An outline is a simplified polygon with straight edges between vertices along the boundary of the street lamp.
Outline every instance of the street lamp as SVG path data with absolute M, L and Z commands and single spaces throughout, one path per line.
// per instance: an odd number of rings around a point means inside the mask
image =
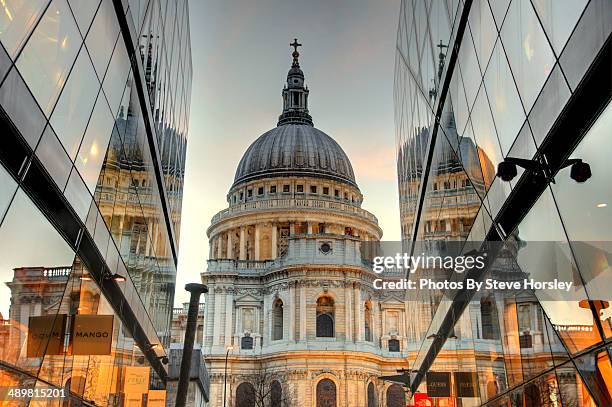
M 228 348 L 227 349 L 225 361 L 224 378 L 224 383 L 223 402 L 223 406 L 225 407 L 226 405 L 226 392 L 227 372 L 228 358 L 230 351 L 232 351 L 234 346 L 230 345 L 226 347 Z

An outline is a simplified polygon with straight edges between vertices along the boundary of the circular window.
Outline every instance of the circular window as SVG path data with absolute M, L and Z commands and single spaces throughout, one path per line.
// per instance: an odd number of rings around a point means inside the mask
M 326 242 L 324 243 L 322 243 L 320 247 L 320 251 L 325 254 L 327 254 L 331 252 L 332 248 L 330 244 Z

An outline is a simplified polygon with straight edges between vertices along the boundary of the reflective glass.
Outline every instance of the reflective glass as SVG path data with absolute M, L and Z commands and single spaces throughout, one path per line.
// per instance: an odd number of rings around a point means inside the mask
M 496 24 L 498 28 L 502 26 L 503 21 L 506 15 L 510 1 L 511 0 L 489 0 L 489 2 Z
M 119 34 L 119 28 L 117 19 L 113 5 L 111 0 L 103 0 L 99 7 L 93 23 L 87 35 L 85 42 L 94 66 L 100 80 L 104 77 L 112 52 Z
M 0 40 L 11 57 L 15 56 L 25 40 L 34 27 L 49 0 L 17 0 L 13 1 L 0 3 L 1 10 L 0 15 Z
M 105 98 L 99 95 L 84 137 L 75 160 L 75 164 L 89 190 L 93 192 L 95 188 L 111 134 L 113 127 L 113 118 L 110 113 Z
M 121 99 L 125 87 L 126 81 L 130 67 L 130 63 L 123 40 L 119 40 L 113 53 L 103 84 L 104 91 L 107 97 L 113 115 L 117 114 L 118 105 Z
M 94 105 L 98 91 L 100 86 L 86 50 L 82 48 L 69 77 L 68 81 L 61 94 L 58 102 L 52 114 L 50 122 L 67 151 L 72 160 L 75 158 Z
M 47 9 L 40 22 L 17 60 L 17 66 L 28 85 L 45 113 L 49 115 L 66 80 L 70 69 L 76 56 L 81 43 L 81 38 L 66 0 L 54 0 Z
M 5 284 L 0 285 L 0 311 L 7 322 L 3 327 L 3 335 L 9 336 L 1 352 L 2 362 L 35 375 L 41 363 L 41 356 L 46 352 L 59 351 L 62 344 L 44 339 L 37 341 L 31 338 L 27 342 L 29 329 L 34 329 L 45 338 L 50 337 L 44 333 L 49 332 L 54 323 L 54 314 L 58 312 L 52 300 L 63 294 L 65 283 L 64 277 L 72 264 L 74 257 L 74 252 L 22 190 L 18 190 L 0 229 L 0 271 L 1 279 Z M 56 268 L 58 280 L 50 286 L 52 275 L 44 269 Z M 44 314 L 48 315 L 47 319 L 41 318 Z
M 562 169 L 555 178 L 556 183 L 551 186 L 555 197 L 572 246 L 581 275 L 586 285 L 587 294 L 600 314 L 601 323 L 607 337 L 612 336 L 612 315 L 608 304 L 612 299 L 612 294 L 609 289 L 612 285 L 611 267 L 612 263 L 612 231 L 612 193 L 607 175 L 612 173 L 612 165 L 610 161 L 611 149 L 609 139 L 612 129 L 612 105 L 608 105 L 570 157 L 580 158 L 590 165 L 593 175 L 587 182 L 578 183 L 570 178 L 570 168 Z
M 539 146 L 547 135 L 555 121 L 558 117 L 570 96 L 570 91 L 565 80 L 558 64 L 556 64 L 551 74 L 547 80 L 541 93 L 538 97 L 529 115 L 529 121 L 533 130 L 533 135 Z
M 560 59 L 563 70 L 566 75 L 568 81 L 571 89 L 575 90 L 583 76 L 607 39 L 612 31 L 612 2 L 608 0 L 591 0 L 588 5 L 575 29 L 566 45 Z
M 458 62 L 463 80 L 468 109 L 471 109 L 476 97 L 481 81 L 481 72 L 479 68 L 478 63 L 471 36 L 466 34 L 463 38 L 459 53 Z
M 471 115 L 471 119 L 473 134 L 473 138 L 478 148 L 478 153 L 483 175 L 483 180 L 487 190 L 495 178 L 497 164 L 503 159 L 498 141 L 494 124 L 491 115 L 485 90 L 481 87 Z M 466 129 L 467 134 L 470 129 Z
M 71 7 L 77 23 L 83 37 L 85 37 L 100 2 L 100 0 L 68 0 Z
M 501 33 L 502 41 L 526 111 L 530 110 L 546 79 L 552 70 L 555 60 L 551 49 L 530 2 L 522 1 L 513 1 L 510 5 Z
M 592 396 L 600 406 L 607 406 L 612 404 L 612 367 L 609 353 L 605 350 L 601 350 L 588 353 L 575 360 L 576 366 L 582 377 L 584 383 L 580 382 L 580 393 L 584 393 L 583 400 L 587 401 Z M 584 385 L 585 383 L 589 388 L 588 390 Z
M 468 19 L 469 25 L 480 66 L 482 72 L 484 72 L 487 65 L 494 45 L 497 37 L 497 31 L 489 5 L 487 0 L 476 0 L 472 3 Z
M 2 220 L 9 205 L 17 188 L 17 184 L 14 180 L 4 168 L 4 167 L 0 165 L 0 225 L 2 222 Z
M 86 218 L 92 199 L 92 198 L 86 186 L 74 166 L 65 189 L 64 194 L 81 220 L 85 222 Z
M 597 328 L 594 323 L 592 312 L 584 300 L 588 298 L 582 284 L 555 205 L 550 190 L 546 190 L 538 200 L 520 224 L 515 234 L 523 243 L 517 254 L 517 261 L 523 271 L 536 281 L 551 281 L 555 280 L 574 283 L 569 291 L 540 289 L 534 291 L 548 317 L 569 351 L 573 353 L 588 347 L 600 341 Z
M 59 189 L 63 191 L 72 167 L 72 163 L 58 139 L 50 126 L 47 126 L 44 132 L 40 142 L 36 150 L 36 154 L 59 188 Z
M 17 70 L 18 69 L 12 68 L 0 89 L 0 103 L 5 111 L 32 149 L 34 149 L 42 133 L 45 123 L 45 119 L 36 102 L 23 81 Z
M 538 14 L 550 41 L 557 55 L 560 55 L 563 48 L 582 12 L 588 0 L 533 0 L 533 4 Z
M 489 99 L 498 136 L 499 136 L 502 152 L 506 156 L 525 118 L 525 114 L 508 64 L 501 43 L 498 41 L 495 46 L 494 50 L 485 74 L 485 85 Z

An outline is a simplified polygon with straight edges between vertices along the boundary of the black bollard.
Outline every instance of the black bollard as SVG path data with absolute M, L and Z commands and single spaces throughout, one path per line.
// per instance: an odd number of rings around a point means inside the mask
M 188 283 L 184 288 L 191 293 L 187 319 L 187 323 L 183 347 L 183 351 L 176 397 L 176 407 L 185 407 L 190 377 L 191 360 L 196 330 L 199 305 L 199 300 L 202 293 L 208 292 L 208 289 L 205 285 L 196 283 Z

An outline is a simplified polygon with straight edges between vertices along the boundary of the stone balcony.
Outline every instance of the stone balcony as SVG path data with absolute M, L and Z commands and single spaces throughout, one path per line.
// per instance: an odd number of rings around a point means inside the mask
M 270 199 L 247 202 L 233 205 L 221 211 L 214 215 L 211 221 L 211 227 L 221 221 L 235 215 L 268 210 L 291 209 L 307 209 L 331 211 L 340 214 L 351 214 L 373 223 L 377 223 L 377 218 L 372 214 L 366 210 L 352 204 L 330 199 L 300 198 L 279 198 L 275 199 Z
M 284 255 L 274 260 L 258 260 L 212 259 L 208 261 L 208 272 L 250 274 L 256 275 L 280 268 L 303 264 L 318 265 L 326 264 L 333 265 L 343 265 L 370 268 L 370 263 L 362 258 L 359 239 L 351 236 L 327 234 L 316 234 L 312 235 L 296 235 L 289 238 L 287 250 Z M 329 245 L 330 250 L 326 253 L 322 247 L 323 243 Z

